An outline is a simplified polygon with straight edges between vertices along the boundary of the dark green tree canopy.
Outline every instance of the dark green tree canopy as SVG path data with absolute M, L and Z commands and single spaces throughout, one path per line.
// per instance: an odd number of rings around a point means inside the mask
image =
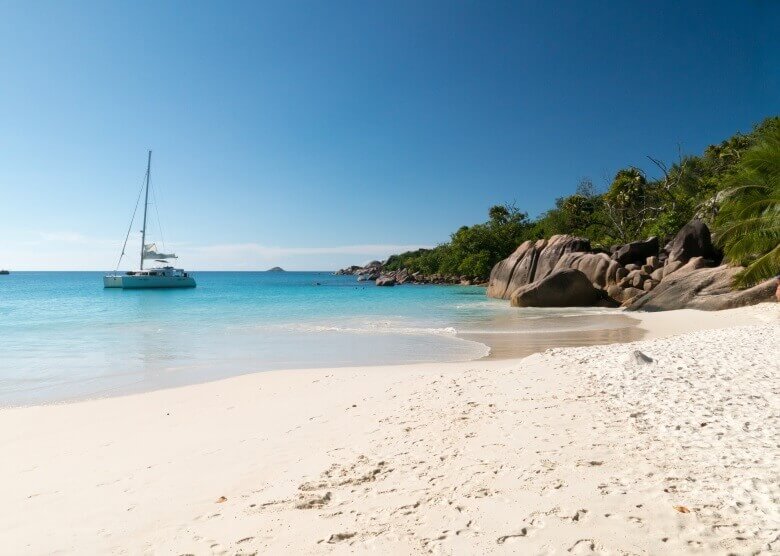
M 777 248 L 777 158 L 780 141 L 780 117 L 771 117 L 756 125 L 750 133 L 738 133 L 718 144 L 707 147 L 701 156 L 683 155 L 669 165 L 648 155 L 649 166 L 661 177 L 651 178 L 640 167 L 628 166 L 617 171 L 604 192 L 598 192 L 590 179 L 582 178 L 572 195 L 557 199 L 554 207 L 533 221 L 513 205 L 496 205 L 489 208 L 487 222 L 462 227 L 451 236 L 450 241 L 430 250 L 423 250 L 392 256 L 388 262 L 390 269 L 406 268 L 430 274 L 456 274 L 485 279 L 495 263 L 506 257 L 524 240 L 567 234 L 589 238 L 594 247 L 606 249 L 610 246 L 656 235 L 664 241 L 670 238 L 688 221 L 697 216 L 708 223 L 730 257 L 736 262 L 758 265 L 762 270 L 744 274 L 741 283 L 748 284 L 770 272 L 778 273 Z M 758 226 L 752 235 L 745 232 L 749 226 Z

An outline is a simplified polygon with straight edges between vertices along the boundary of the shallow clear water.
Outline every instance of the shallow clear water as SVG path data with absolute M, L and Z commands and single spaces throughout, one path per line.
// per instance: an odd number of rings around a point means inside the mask
M 593 330 L 625 330 L 628 319 L 591 310 L 518 310 L 509 308 L 507 302 L 487 299 L 483 288 L 452 286 L 406 286 L 383 288 L 356 282 L 354 277 L 311 272 L 195 272 L 198 288 L 175 290 L 123 290 L 102 288 L 102 272 L 19 272 L 0 277 L 0 406 L 55 401 L 153 389 L 210 380 L 260 370 L 332 366 L 470 360 L 488 356 L 490 338 L 523 334 L 546 347 L 552 333 Z M 507 340 L 496 343 L 505 353 Z

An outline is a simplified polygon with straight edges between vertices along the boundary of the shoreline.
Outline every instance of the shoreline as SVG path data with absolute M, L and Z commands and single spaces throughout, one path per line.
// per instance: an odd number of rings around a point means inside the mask
M 54 373 L 56 380 L 37 383 L 21 379 L 10 379 L 0 400 L 0 409 L 5 408 L 67 403 L 122 396 L 209 382 L 241 375 L 286 370 L 417 365 L 428 363 L 445 364 L 450 362 L 509 359 L 516 359 L 554 347 L 592 345 L 639 340 L 645 333 L 637 327 L 639 320 L 627 314 L 613 310 L 583 313 L 580 307 L 564 313 L 543 310 L 529 313 L 512 310 L 502 311 L 489 318 L 442 323 L 439 327 L 420 326 L 377 328 L 375 333 L 356 332 L 348 327 L 304 327 L 300 337 L 285 339 L 308 354 L 307 359 L 316 363 L 301 365 L 285 360 L 264 361 L 260 358 L 246 357 L 226 360 L 195 358 L 183 365 L 153 368 L 146 372 L 107 373 L 90 376 L 68 378 L 65 373 Z M 420 360 L 413 360 L 409 352 L 422 346 L 424 353 Z M 318 349 L 324 353 L 322 361 L 317 361 Z M 344 355 L 331 362 L 336 351 Z M 51 361 L 49 366 L 56 371 L 56 361 Z
M 640 325 L 656 338 L 628 344 L 554 349 L 525 358 L 439 364 L 270 371 L 181 387 L 88 401 L 0 410 L 0 441 L 5 448 L 0 473 L 13 478 L 7 492 L 2 538 L 9 553 L 152 551 L 167 553 L 338 552 L 443 552 L 607 550 L 645 553 L 767 550 L 767 527 L 776 516 L 777 487 L 765 479 L 779 457 L 770 437 L 778 415 L 764 414 L 745 431 L 730 418 L 776 404 L 777 369 L 756 368 L 773 357 L 771 340 L 778 335 L 778 305 L 765 304 L 721 313 L 645 314 Z M 632 362 L 631 351 L 639 348 L 655 360 L 648 369 Z M 699 316 L 713 329 L 676 335 L 681 325 L 700 327 Z M 713 468 L 709 460 L 713 449 L 730 464 Z M 727 415 L 717 413 L 726 391 L 730 392 Z M 651 418 L 629 417 L 638 405 Z M 738 454 L 757 462 L 744 466 Z
M 490 351 L 486 356 L 474 361 L 519 360 L 528 356 L 558 347 L 575 347 L 605 345 L 637 341 L 646 336 L 647 331 L 641 328 L 641 320 L 623 312 L 588 315 L 582 318 L 603 324 L 606 319 L 609 325 L 595 328 L 582 328 L 535 330 L 503 330 L 479 332 L 458 332 L 457 337 L 485 345 Z
M 309 370 L 365 368 L 372 367 L 409 367 L 428 364 L 448 364 L 462 362 L 504 360 L 515 360 L 556 347 L 570 347 L 624 343 L 641 339 L 648 333 L 640 327 L 641 320 L 623 312 L 561 317 L 553 314 L 546 319 L 570 319 L 574 322 L 588 325 L 599 324 L 594 328 L 580 328 L 574 324 L 569 328 L 538 330 L 530 329 L 506 330 L 507 322 L 492 323 L 501 329 L 478 332 L 456 332 L 451 336 L 458 341 L 476 344 L 475 350 L 488 352 L 484 355 L 462 360 L 395 362 L 377 361 L 336 366 L 325 364 L 319 366 L 260 369 L 253 369 L 225 374 L 221 372 L 208 373 L 209 366 L 195 365 L 190 370 L 197 376 L 184 380 L 177 378 L 170 382 L 152 377 L 148 380 L 111 386 L 102 385 L 88 394 L 71 394 L 54 399 L 6 402 L 0 403 L 0 410 L 5 409 L 60 404 L 67 404 L 139 394 L 225 380 L 233 377 L 270 372 L 292 372 Z M 83 382 L 101 383 L 113 377 L 96 377 Z M 70 389 L 74 384 L 61 384 L 60 389 Z M 40 386 L 41 390 L 53 390 L 56 386 Z M 533 318 L 520 324 L 530 325 Z
M 253 369 L 237 372 L 231 371 L 226 375 L 219 373 L 210 373 L 202 366 L 192 367 L 199 377 L 191 380 L 169 382 L 158 380 L 101 387 L 89 394 L 74 394 L 52 400 L 0 403 L 0 411 L 7 409 L 70 404 L 135 395 L 221 381 L 242 376 L 266 373 L 285 372 L 320 371 L 325 369 L 382 368 L 388 367 L 411 368 L 421 365 L 445 365 L 474 362 L 511 361 L 520 359 L 555 348 L 598 346 L 626 343 L 655 338 L 696 330 L 755 323 L 756 319 L 739 309 L 713 312 L 684 309 L 670 312 L 635 312 L 619 311 L 561 317 L 552 314 L 551 318 L 564 318 L 584 321 L 586 327 L 536 330 L 532 328 L 516 331 L 507 329 L 507 322 L 496 322 L 496 331 L 473 332 L 469 331 L 457 332 L 452 336 L 460 341 L 476 343 L 490 351 L 486 355 L 460 361 L 379 362 L 362 363 L 343 366 L 286 367 L 269 369 Z M 589 323 L 598 323 L 599 327 L 587 328 Z M 99 382 L 106 379 L 95 377 L 92 381 Z M 605 319 L 610 321 L 609 326 L 602 326 Z

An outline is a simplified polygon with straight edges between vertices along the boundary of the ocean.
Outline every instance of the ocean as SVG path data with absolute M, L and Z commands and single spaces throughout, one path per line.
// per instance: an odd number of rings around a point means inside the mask
M 638 334 L 630 319 L 614 311 L 599 309 L 512 309 L 506 301 L 488 299 L 483 288 L 472 286 L 407 285 L 385 288 L 324 272 L 195 272 L 197 289 L 141 290 L 103 289 L 101 272 L 14 272 L 0 278 L 0 406 L 24 405 L 117 395 L 201 382 L 252 372 L 283 369 L 476 360 L 488 356 L 520 356 L 552 346 L 635 340 Z

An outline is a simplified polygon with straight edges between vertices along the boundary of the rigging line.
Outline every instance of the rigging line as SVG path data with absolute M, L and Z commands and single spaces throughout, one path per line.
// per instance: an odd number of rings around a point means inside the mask
M 126 247 L 130 232 L 131 232 L 134 220 L 140 200 L 141 195 L 143 191 L 145 179 L 145 175 L 138 193 L 138 195 L 136 203 L 131 219 L 121 253 L 115 269 L 115 273 L 117 271 L 122 259 L 125 254 Z

